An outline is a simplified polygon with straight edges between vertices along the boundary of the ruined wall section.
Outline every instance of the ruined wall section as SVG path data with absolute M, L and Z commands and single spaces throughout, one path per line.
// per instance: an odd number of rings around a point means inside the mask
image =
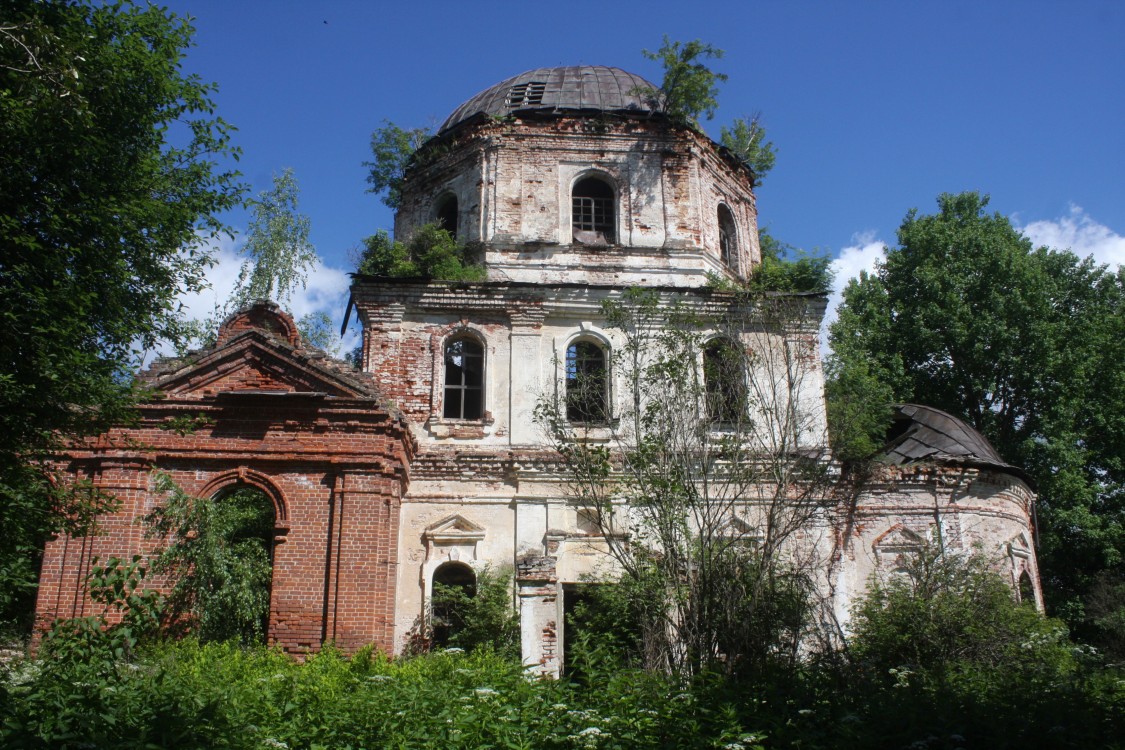
M 852 608 L 873 582 L 901 574 L 913 554 L 924 544 L 939 544 L 948 554 L 982 554 L 1012 587 L 1014 596 L 1018 596 L 1022 574 L 1031 581 L 1033 604 L 1043 610 L 1042 589 L 1035 551 L 1033 506 L 1036 495 L 1022 479 L 1000 469 L 927 462 L 910 466 L 882 466 L 840 509 L 836 522 L 836 544 L 830 577 L 830 592 L 837 620 L 847 626 Z
M 579 116 L 476 121 L 425 146 L 403 189 L 404 200 L 396 221 L 396 236 L 403 240 L 421 224 L 432 220 L 444 195 L 456 194 L 460 208 L 459 234 L 461 241 L 483 241 L 490 279 L 540 283 L 590 282 L 599 284 L 704 286 L 708 274 L 746 276 L 760 259 L 757 236 L 757 212 L 750 172 L 722 154 L 710 140 L 695 131 L 674 127 L 661 120 Z M 571 191 L 576 182 L 593 175 L 613 185 L 615 193 L 616 238 L 607 246 L 587 246 L 573 238 Z M 718 205 L 730 208 L 736 225 L 737 259 L 729 270 L 722 262 L 719 246 Z
M 269 642 L 299 654 L 333 641 L 347 651 L 372 642 L 388 653 L 392 650 L 398 551 L 399 510 L 416 446 L 404 422 L 360 375 L 326 365 L 323 353 L 300 348 L 298 338 L 287 339 L 284 328 L 251 328 L 241 332 L 224 329 L 220 346 L 184 360 L 155 365 L 148 378 L 160 397 L 140 405 L 138 422 L 72 445 L 59 469 L 119 498 L 120 509 L 99 519 L 97 531 L 87 537 L 57 537 L 46 546 L 37 610 L 38 627 L 46 627 L 56 618 L 94 614 L 85 586 L 94 559 L 152 554 L 156 543 L 145 537 L 141 519 L 165 500 L 156 487 L 153 471 L 166 472 L 186 493 L 211 500 L 238 486 L 261 489 L 274 503 L 275 517 Z M 293 322 L 275 310 L 266 320 Z

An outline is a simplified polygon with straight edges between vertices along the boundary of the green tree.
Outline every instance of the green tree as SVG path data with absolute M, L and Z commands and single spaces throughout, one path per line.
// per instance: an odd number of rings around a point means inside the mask
M 476 573 L 474 589 L 435 583 L 431 605 L 433 616 L 431 627 L 434 632 L 441 631 L 443 635 L 440 645 L 471 650 L 485 648 L 508 657 L 518 659 L 520 654 L 520 628 L 518 615 L 513 607 L 513 578 L 511 570 L 494 570 L 486 568 Z
M 162 542 L 164 546 L 153 559 L 152 572 L 169 576 L 172 583 L 168 604 L 171 618 L 204 640 L 237 639 L 247 644 L 264 638 L 268 621 L 272 567 L 272 545 L 274 530 L 274 509 L 270 500 L 259 490 L 244 487 L 219 498 L 208 499 L 192 497 L 184 492 L 165 474 L 157 473 L 157 490 L 166 494 L 165 502 L 144 518 L 147 535 Z
M 5 158 L 0 180 L 0 503 L 9 513 L 0 544 L 0 568 L 10 570 L 49 533 L 61 529 L 66 520 L 41 469 L 36 480 L 28 467 L 67 436 L 93 433 L 124 417 L 135 396 L 129 375 L 141 352 L 164 340 L 177 341 L 185 333 L 175 300 L 182 292 L 201 288 L 209 258 L 204 240 L 223 229 L 218 215 L 238 202 L 240 190 L 235 174 L 218 166 L 218 161 L 236 154 L 228 141 L 229 125 L 213 115 L 212 87 L 180 69 L 184 51 L 192 42 L 191 24 L 159 7 L 77 2 L 4 0 L 0 7 L 0 133 Z
M 397 209 L 401 200 L 401 188 L 406 172 L 413 162 L 415 154 L 418 150 L 432 135 L 429 128 L 404 129 L 385 119 L 384 125 L 372 132 L 371 145 L 374 160 L 362 163 L 370 169 L 367 180 L 370 187 L 369 192 L 382 195 L 381 201 L 390 208 Z
M 357 273 L 381 276 L 408 278 L 412 277 L 456 281 L 481 281 L 486 277 L 485 267 L 479 263 L 479 248 L 473 244 L 459 245 L 448 231 L 432 223 L 418 228 L 408 241 L 404 243 L 391 238 L 387 232 L 380 231 L 364 240 L 364 248 L 357 264 Z
M 826 293 L 831 288 L 833 277 L 830 256 L 817 250 L 808 252 L 777 240 L 765 228 L 758 230 L 762 262 L 753 271 L 746 287 L 755 292 L 772 292 L 799 293 L 803 292 Z
M 798 295 L 730 294 L 725 304 L 699 317 L 681 299 L 644 290 L 632 290 L 604 307 L 608 326 L 617 337 L 610 369 L 623 387 L 620 411 L 608 419 L 604 408 L 574 410 L 574 403 L 585 401 L 580 377 L 569 375 L 556 391 L 540 398 L 536 415 L 563 463 L 570 498 L 597 528 L 614 563 L 640 635 L 643 665 L 652 670 L 694 676 L 711 670 L 746 676 L 779 662 L 794 665 L 805 628 L 811 624 L 811 563 L 787 558 L 782 551 L 822 508 L 832 480 L 818 448 L 818 415 L 806 389 L 815 388 L 811 336 L 778 336 L 778 331 L 813 330 L 808 298 Z M 605 404 L 604 369 L 587 372 L 596 404 Z
M 886 389 L 894 400 L 927 403 L 966 419 L 991 441 L 1006 461 L 1025 468 L 1038 484 L 1041 561 L 1049 604 L 1082 636 L 1093 635 L 1084 628 L 1083 600 L 1100 571 L 1125 572 L 1125 356 L 1125 276 L 1061 250 L 1035 249 L 1002 215 L 986 213 L 988 198 L 975 193 L 939 196 L 937 215 L 909 211 L 898 233 L 898 247 L 888 248 L 874 275 L 864 274 L 846 287 L 838 321 L 832 326 L 831 408 L 841 410 L 840 395 L 857 392 L 854 383 L 867 379 Z
M 298 210 L 299 190 L 292 168 L 288 168 L 273 176 L 272 188 L 261 192 L 257 198 L 249 201 L 252 217 L 241 252 L 245 257 L 234 287 L 228 299 L 217 306 L 209 318 L 199 322 L 192 341 L 195 346 L 211 346 L 215 341 L 219 327 L 229 316 L 259 300 L 272 300 L 286 309 L 294 291 L 305 288 L 308 276 L 320 263 L 320 259 L 309 238 L 311 221 Z M 297 323 L 303 342 L 335 355 L 341 346 L 340 336 L 333 330 L 331 317 L 322 310 L 304 315 Z
M 273 176 L 273 187 L 259 194 L 258 198 L 249 202 L 253 212 L 242 253 L 246 256 L 228 304 L 228 313 L 240 309 L 258 299 L 267 299 L 286 305 L 296 289 L 305 287 L 308 275 L 319 263 L 319 257 L 309 238 L 310 220 L 298 211 L 299 188 L 292 169 L 288 168 Z
M 712 119 L 717 106 L 718 84 L 727 80 L 727 75 L 711 71 L 703 61 L 722 58 L 724 51 L 698 40 L 688 42 L 672 41 L 665 34 L 662 46 L 657 51 L 643 50 L 642 54 L 648 59 L 661 63 L 664 73 L 660 89 L 644 89 L 635 93 L 651 98 L 656 106 L 674 121 L 697 128 L 701 116 Z
M 750 118 L 735 118 L 730 128 L 723 126 L 721 130 L 720 143 L 751 169 L 755 176 L 755 183 L 759 185 L 774 165 L 776 158 L 776 149 L 772 141 L 767 141 L 764 127 L 761 122 L 761 116 L 757 114 Z

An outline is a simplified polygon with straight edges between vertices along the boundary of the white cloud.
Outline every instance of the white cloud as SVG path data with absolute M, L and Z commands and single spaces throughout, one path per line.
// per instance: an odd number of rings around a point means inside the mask
M 240 255 L 237 242 L 228 237 L 209 243 L 214 263 L 205 273 L 208 287 L 197 292 L 181 294 L 179 298 L 185 319 L 203 321 L 209 318 L 230 296 L 234 289 L 244 258 Z M 309 274 L 304 289 L 296 289 L 285 306 L 297 321 L 313 312 L 325 312 L 331 317 L 335 332 L 339 329 L 346 306 L 351 281 L 346 271 L 319 263 Z M 359 334 L 350 329 L 343 339 L 340 354 L 349 351 L 359 344 Z M 173 353 L 170 346 L 162 346 L 155 354 L 166 355 Z
M 1093 219 L 1080 207 L 1071 203 L 1068 215 L 1054 220 L 1034 221 L 1019 229 L 1037 246 L 1045 245 L 1057 249 L 1069 249 L 1082 258 L 1093 255 L 1096 262 L 1113 265 L 1125 264 L 1125 237 Z
M 852 244 L 842 249 L 837 258 L 832 261 L 831 268 L 835 275 L 833 285 L 828 301 L 828 308 L 821 329 L 820 337 L 823 357 L 829 353 L 828 342 L 828 327 L 837 317 L 837 309 L 842 299 L 843 290 L 851 279 L 858 277 L 861 271 L 874 272 L 876 262 L 883 258 L 884 242 L 877 239 L 874 232 L 869 231 L 855 234 L 852 239 Z

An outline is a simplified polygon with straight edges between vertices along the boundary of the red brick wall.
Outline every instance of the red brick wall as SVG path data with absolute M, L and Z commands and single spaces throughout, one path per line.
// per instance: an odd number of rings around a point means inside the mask
M 36 617 L 41 628 L 56 618 L 95 614 L 94 604 L 86 597 L 84 584 L 94 557 L 147 555 L 154 549 L 139 520 L 162 500 L 153 488 L 152 469 L 164 470 L 187 492 L 210 498 L 232 485 L 246 484 L 266 490 L 275 500 L 277 513 L 269 640 L 294 653 L 318 649 L 323 641 L 334 641 L 349 651 L 371 642 L 387 652 L 392 650 L 399 506 L 414 445 L 404 425 L 373 399 L 324 399 L 259 395 L 154 401 L 143 408 L 138 425 L 114 430 L 72 449 L 63 470 L 75 478 L 87 478 L 119 499 L 121 509 L 100 519 L 98 534 L 80 538 L 60 537 L 46 545 Z M 205 416 L 210 422 L 186 436 L 164 428 L 172 417 Z

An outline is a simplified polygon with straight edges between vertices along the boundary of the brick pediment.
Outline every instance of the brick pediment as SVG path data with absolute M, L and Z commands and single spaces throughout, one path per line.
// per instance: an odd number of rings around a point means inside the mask
M 333 397 L 356 398 L 374 398 L 379 396 L 371 377 L 347 369 L 345 364 L 334 362 L 318 351 L 312 352 L 290 346 L 282 340 L 250 330 L 220 346 L 185 359 L 160 363 L 142 377 L 150 388 L 166 395 L 182 398 L 207 398 L 232 393 L 315 393 Z

